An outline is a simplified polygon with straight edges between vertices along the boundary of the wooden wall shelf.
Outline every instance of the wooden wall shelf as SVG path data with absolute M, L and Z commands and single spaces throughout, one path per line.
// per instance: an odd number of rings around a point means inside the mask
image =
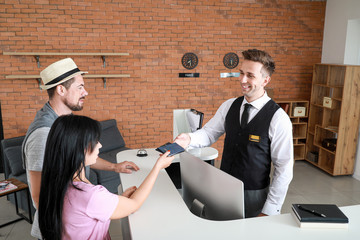
M 127 56 L 130 54 L 128 53 L 104 53 L 100 52 L 96 53 L 75 53 L 67 52 L 63 53 L 55 52 L 51 53 L 53 52 L 3 52 L 3 55 L 23 56 L 34 56 L 37 62 L 38 68 L 40 68 L 40 56 L 101 56 L 103 61 L 103 66 L 106 67 L 106 56 Z
M 106 67 L 106 56 L 127 56 L 130 54 L 128 53 L 105 53 L 101 52 L 93 53 L 82 53 L 66 52 L 62 53 L 56 52 L 3 52 L 3 55 L 24 56 L 34 56 L 37 62 L 38 68 L 40 68 L 40 56 L 101 56 L 103 61 L 103 66 Z M 121 78 L 130 77 L 130 75 L 128 74 L 87 74 L 83 77 L 90 78 L 103 78 L 104 86 L 105 89 L 106 87 L 106 79 L 109 78 Z M 39 84 L 40 89 L 41 79 L 39 75 L 8 75 L 7 74 L 6 79 L 37 79 Z
M 126 78 L 131 76 L 128 74 L 86 74 L 85 73 L 84 78 L 103 78 L 104 86 L 105 89 L 106 87 L 107 78 Z M 40 89 L 41 80 L 40 75 L 8 75 L 4 78 L 9 79 L 37 79 L 38 81 L 39 87 Z
M 53 52 L 3 52 L 3 55 L 21 55 L 40 56 L 44 55 L 45 56 L 59 56 L 57 55 L 66 56 L 127 56 L 130 54 L 128 53 L 105 53 L 99 52 L 101 53 L 74 53 L 69 52 L 65 53 Z
M 86 75 L 82 75 L 86 78 L 119 78 L 130 77 L 130 75 L 128 74 L 84 74 Z M 4 78 L 9 79 L 36 79 L 40 78 L 40 75 L 8 75 Z

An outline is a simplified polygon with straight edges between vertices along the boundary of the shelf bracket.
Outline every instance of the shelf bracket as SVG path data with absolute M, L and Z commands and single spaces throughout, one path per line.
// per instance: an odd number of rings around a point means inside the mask
M 34 56 L 37 62 L 37 65 L 39 69 L 40 67 L 40 56 L 38 55 L 36 55 Z
M 106 65 L 106 57 L 105 56 L 101 56 L 101 57 L 103 61 L 103 66 L 105 69 Z
M 103 77 L 104 88 L 106 88 L 106 81 L 107 83 L 106 77 Z
M 40 90 L 41 88 L 41 78 L 37 78 L 38 83 L 39 87 Z

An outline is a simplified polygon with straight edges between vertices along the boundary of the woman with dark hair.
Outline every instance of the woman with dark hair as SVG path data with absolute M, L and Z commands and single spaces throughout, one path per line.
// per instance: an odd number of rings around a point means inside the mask
M 49 133 L 46 145 L 42 175 L 39 205 L 39 223 L 41 232 L 44 239 L 111 239 L 108 231 L 110 220 L 125 217 L 138 210 L 149 194 L 154 184 L 160 170 L 169 166 L 175 157 L 168 157 L 168 152 L 159 157 L 152 170 L 139 187 L 132 187 L 126 190 L 122 196 L 110 193 L 107 189 L 100 185 L 92 185 L 85 176 L 85 167 L 95 163 L 101 146 L 99 142 L 100 136 L 100 127 L 98 122 L 88 117 L 76 115 L 65 115 L 59 117 L 53 124 Z

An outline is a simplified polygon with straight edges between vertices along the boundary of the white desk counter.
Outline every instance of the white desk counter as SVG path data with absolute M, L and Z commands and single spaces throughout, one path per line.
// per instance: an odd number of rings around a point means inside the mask
M 218 152 L 215 148 L 209 147 L 205 147 L 203 148 L 195 148 L 187 150 L 188 152 L 204 161 L 213 160 L 217 158 L 218 156 Z M 180 155 L 178 154 L 179 155 L 175 155 L 175 159 L 174 159 L 173 163 L 179 162 L 180 160 Z
M 192 214 L 187 207 L 178 191 L 167 174 L 165 170 L 161 170 L 157 180 L 152 191 L 142 207 L 128 218 L 132 240 L 149 240 L 154 239 L 159 240 L 180 239 L 178 240 L 191 239 L 220 239 L 224 240 L 233 239 L 273 239 L 310 240 L 308 239 L 342 240 L 346 239 L 355 240 L 360 239 L 360 205 L 345 207 L 340 208 L 346 214 L 349 219 L 349 229 L 303 229 L 299 228 L 291 214 L 285 214 L 274 216 L 235 220 L 231 221 L 211 221 L 200 218 Z M 148 153 L 148 157 L 136 157 L 137 150 L 129 150 L 123 151 L 117 154 L 117 158 L 118 162 L 125 161 L 132 161 L 140 167 L 140 170 L 131 174 L 120 174 L 122 186 L 124 190 L 132 186 L 139 186 L 151 169 L 160 154 L 153 149 L 146 149 Z

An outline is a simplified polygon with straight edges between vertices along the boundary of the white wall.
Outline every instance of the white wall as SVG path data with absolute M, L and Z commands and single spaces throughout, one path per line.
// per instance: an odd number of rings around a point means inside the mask
M 357 153 L 355 158 L 356 158 L 355 166 L 355 170 L 353 176 L 355 178 L 360 181 L 360 132 L 359 130 L 358 144 Z
M 356 19 L 354 20 L 348 20 L 347 30 L 346 37 L 345 51 L 344 60 L 344 64 L 353 64 L 360 65 L 360 57 L 359 59 L 360 51 L 360 19 Z
M 356 65 L 360 65 L 359 60 L 360 45 L 359 42 L 360 37 L 359 36 L 360 29 L 355 29 L 360 26 L 359 21 L 360 17 L 360 0 L 327 0 L 325 20 L 322 56 L 322 63 L 349 64 Z M 360 181 L 360 140 L 359 138 L 356 157 L 354 177 Z M 351 52 L 357 52 L 357 57 L 352 54 Z
M 360 20 L 360 0 L 327 0 L 324 30 L 323 46 L 321 63 L 327 63 L 344 64 L 345 54 L 346 45 L 352 42 L 351 39 L 347 39 L 347 32 L 349 21 L 351 26 L 357 23 L 352 20 Z M 349 34 L 350 38 L 353 34 Z M 358 53 L 358 49 L 353 49 L 357 51 Z

